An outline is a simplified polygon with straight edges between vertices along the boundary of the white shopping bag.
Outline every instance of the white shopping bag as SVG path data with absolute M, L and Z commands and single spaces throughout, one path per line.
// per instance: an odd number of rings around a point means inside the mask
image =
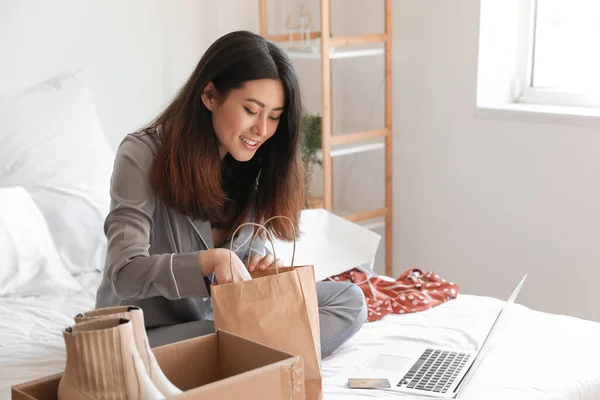
M 354 268 L 367 266 L 371 268 L 380 242 L 381 236 L 370 230 L 327 211 L 323 209 L 308 209 L 302 211 L 300 221 L 300 231 L 299 238 L 296 242 L 296 249 L 294 265 L 313 265 L 316 280 L 320 281 L 330 276 L 339 274 Z M 293 251 L 293 242 L 285 242 L 278 240 L 274 242 L 277 258 L 283 259 L 284 265 L 291 265 L 291 259 Z

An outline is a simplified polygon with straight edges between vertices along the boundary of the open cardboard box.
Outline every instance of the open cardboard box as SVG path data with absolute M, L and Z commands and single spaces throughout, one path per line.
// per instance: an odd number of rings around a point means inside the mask
M 213 334 L 154 348 L 153 351 L 162 370 L 172 383 L 185 392 L 172 399 L 258 399 L 305 399 L 303 361 L 301 357 L 296 357 L 227 332 L 220 330 Z M 57 400 L 57 391 L 61 374 L 55 374 L 47 377 L 13 386 L 12 393 L 12 400 Z

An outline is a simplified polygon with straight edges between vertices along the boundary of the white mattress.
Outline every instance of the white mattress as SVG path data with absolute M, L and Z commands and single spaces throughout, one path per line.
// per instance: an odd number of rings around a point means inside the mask
M 600 324 L 569 317 L 537 312 L 516 304 L 507 315 L 508 324 L 493 339 L 494 345 L 460 398 L 488 400 L 551 399 L 600 399 Z M 377 322 L 366 323 L 358 334 L 323 362 L 324 399 L 412 397 L 381 391 L 350 390 L 346 386 L 346 381 L 372 354 L 374 348 L 390 341 L 407 341 L 477 349 L 502 302 L 496 299 L 461 294 L 458 298 L 425 312 L 405 315 L 390 315 Z M 61 330 L 73 322 L 72 317 L 79 312 L 92 308 L 99 275 L 91 274 L 78 278 L 85 288 L 85 292 L 62 297 L 50 296 L 39 298 L 0 298 L 0 399 L 9 399 L 11 385 L 58 372 L 64 368 L 64 347 Z

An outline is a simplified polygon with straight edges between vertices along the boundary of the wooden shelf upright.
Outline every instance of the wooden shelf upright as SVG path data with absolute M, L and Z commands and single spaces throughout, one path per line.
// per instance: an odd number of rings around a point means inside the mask
M 322 207 L 333 213 L 333 157 L 342 155 L 383 148 L 385 155 L 385 204 L 383 208 L 366 211 L 344 216 L 348 220 L 355 222 L 365 221 L 383 217 L 385 228 L 385 275 L 393 277 L 393 198 L 392 175 L 393 170 L 392 153 L 392 0 L 384 0 L 384 33 L 353 36 L 331 37 L 331 0 L 320 0 L 320 11 L 321 31 L 310 33 L 311 39 L 320 38 L 320 53 L 289 52 L 291 57 L 321 59 L 322 85 L 322 138 L 323 192 Z M 342 135 L 332 135 L 332 99 L 331 60 L 335 59 L 377 55 L 382 53 L 385 58 L 385 124 L 383 128 L 368 131 L 347 133 Z M 291 37 L 287 34 L 268 34 L 267 0 L 259 0 L 259 23 L 260 35 L 274 42 L 287 42 Z M 337 50 L 343 46 L 377 44 L 384 43 L 384 49 Z M 366 144 L 363 142 L 381 138 L 385 139 L 383 145 Z M 301 40 L 300 34 L 292 34 L 292 40 Z M 319 199 L 312 199 L 311 203 L 316 206 L 320 203 Z

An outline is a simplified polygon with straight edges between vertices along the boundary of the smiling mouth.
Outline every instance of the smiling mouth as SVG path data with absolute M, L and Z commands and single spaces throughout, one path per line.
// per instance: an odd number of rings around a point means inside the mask
M 249 147 L 253 148 L 257 147 L 258 143 L 257 141 L 254 141 L 246 138 L 242 136 L 240 136 L 241 140 Z

